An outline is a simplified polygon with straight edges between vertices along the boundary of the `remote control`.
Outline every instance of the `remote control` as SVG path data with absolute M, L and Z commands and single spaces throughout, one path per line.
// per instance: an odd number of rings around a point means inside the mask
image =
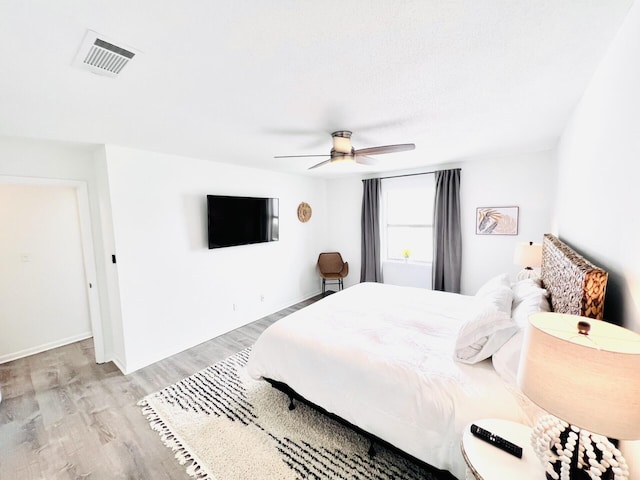
M 470 428 L 472 434 L 477 437 L 506 452 L 519 458 L 522 458 L 522 448 L 501 437 L 494 434 L 474 424 L 472 424 Z

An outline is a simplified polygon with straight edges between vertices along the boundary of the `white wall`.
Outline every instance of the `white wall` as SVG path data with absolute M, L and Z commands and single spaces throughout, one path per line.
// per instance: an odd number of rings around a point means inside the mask
M 4 137 L 0 137 L 0 176 L 11 177 L 31 177 L 41 179 L 70 180 L 86 183 L 90 207 L 91 227 L 94 245 L 96 265 L 94 267 L 97 271 L 94 283 L 98 292 L 100 307 L 100 316 L 102 320 L 102 334 L 104 353 L 107 361 L 111 358 L 113 349 L 109 312 L 103 308 L 108 302 L 108 293 L 106 287 L 105 262 L 101 255 L 102 249 L 102 235 L 100 223 L 99 204 L 97 193 L 93 160 L 93 155 L 97 146 Z
M 106 148 L 101 145 L 93 154 L 96 189 L 99 207 L 99 217 L 93 222 L 100 222 L 99 226 L 102 233 L 101 244 L 96 246 L 100 249 L 99 255 L 102 260 L 102 266 L 104 270 L 104 286 L 101 290 L 106 291 L 102 305 L 102 310 L 108 315 L 111 341 L 110 358 L 121 370 L 125 372 L 126 358 L 120 300 L 120 290 L 116 265 L 112 261 L 112 255 L 115 251 L 115 242 L 113 230 L 113 224 L 106 155 Z
M 315 267 L 319 251 L 326 247 L 328 220 L 325 201 L 325 180 L 282 174 L 197 159 L 152 153 L 107 145 L 106 159 L 117 264 L 125 358 L 123 368 L 130 372 L 318 293 L 320 285 Z M 278 197 L 280 201 L 280 240 L 276 242 L 209 250 L 207 246 L 206 194 L 221 194 Z M 303 200 L 313 207 L 312 220 L 303 224 L 297 220 L 297 206 Z
M 464 161 L 440 168 L 461 168 L 462 275 L 461 288 L 463 294 L 474 294 L 484 281 L 503 272 L 510 273 L 514 279 L 520 268 L 513 264 L 513 254 L 517 242 L 533 241 L 540 242 L 544 233 L 552 232 L 553 210 L 556 184 L 553 180 L 555 173 L 555 151 L 532 153 Z M 348 285 L 359 283 L 360 265 L 360 223 L 362 188 L 361 178 L 352 178 L 328 180 L 327 193 L 331 221 L 329 243 L 330 247 L 342 251 L 344 257 L 349 260 L 351 269 Z M 517 236 L 484 236 L 475 234 L 475 222 L 476 208 L 489 206 L 519 206 L 519 232 Z
M 562 137 L 559 149 L 559 193 L 557 205 L 557 223 L 559 236 L 610 272 L 605 305 L 605 318 L 640 332 L 640 255 L 637 250 L 640 243 L 640 219 L 638 215 L 638 184 L 637 167 L 640 156 L 640 88 L 640 3 L 635 2 L 617 36 L 591 82 Z M 624 445 L 625 456 L 631 467 L 631 478 L 640 478 L 640 443 Z
M 640 153 L 640 138 L 638 126 L 640 122 L 640 62 L 640 5 L 636 3 L 589 86 L 562 138 L 559 151 L 559 172 L 558 181 L 560 185 L 557 213 L 558 232 L 560 236 L 607 267 L 613 275 L 609 283 L 609 289 L 613 288 L 615 296 L 607 299 L 605 316 L 640 331 L 640 256 L 637 252 L 640 241 L 640 222 L 637 211 L 638 199 L 637 191 L 638 179 L 636 172 Z
M 97 147 L 0 138 L 0 174 L 85 180 L 88 184 L 96 257 L 106 357 L 115 360 L 123 370 L 130 371 L 217 335 L 248 321 L 319 292 L 320 284 L 315 268 L 318 251 L 339 250 L 351 266 L 345 286 L 360 282 L 360 216 L 363 181 L 358 177 L 324 180 L 273 173 L 213 162 L 113 147 Z M 544 153 L 461 162 L 462 173 L 463 259 L 462 293 L 473 293 L 488 276 L 505 271 L 515 274 L 519 268 L 512 264 L 514 242 L 535 239 L 551 229 L 550 203 L 554 193 L 547 179 L 553 177 L 553 154 Z M 216 252 L 205 249 L 205 194 L 219 192 L 281 197 L 281 240 L 276 244 L 235 247 Z M 475 207 L 508 204 L 520 205 L 520 235 L 516 237 L 479 237 L 474 234 Z M 294 215 L 301 200 L 310 203 L 314 211 L 311 221 L 302 225 Z M 195 310 L 208 313 L 192 316 L 199 325 L 188 324 L 187 332 L 175 332 L 173 325 Z M 111 253 L 117 253 L 119 264 L 111 264 Z M 175 295 L 175 300 L 161 300 L 162 295 Z M 265 303 L 259 303 L 260 294 L 265 295 Z M 240 307 L 236 312 L 231 309 L 234 302 Z M 252 265 L 265 265 L 256 272 Z M 521 188 L 528 183 L 536 188 Z
M 462 271 L 461 294 L 474 294 L 484 281 L 503 272 L 509 273 L 513 279 L 521 267 L 513 265 L 513 254 L 517 243 L 530 241 L 541 242 L 544 234 L 552 230 L 553 211 L 556 184 L 553 180 L 556 174 L 555 153 L 551 151 L 506 156 L 490 159 L 479 159 L 461 163 L 461 211 L 462 233 Z M 518 236 L 475 235 L 476 207 L 519 206 Z
M 328 224 L 328 234 L 324 247 L 324 251 L 339 251 L 345 261 L 349 263 L 349 275 L 344 281 L 345 288 L 360 283 L 361 255 L 361 209 L 363 186 L 361 177 L 353 177 L 334 179 L 327 181 L 326 193 Z
M 0 224 L 2 228 L 0 255 L 0 291 L 2 296 L 0 310 L 0 362 L 11 360 L 90 337 L 91 329 L 86 289 L 76 189 L 69 187 L 0 184 Z
M 328 225 L 325 181 L 232 166 L 208 161 L 154 154 L 121 148 L 0 137 L 0 175 L 49 179 L 79 180 L 87 183 L 95 253 L 105 355 L 106 360 L 114 360 L 123 371 L 131 371 L 206 340 L 269 313 L 318 293 L 320 285 L 315 266 L 318 253 L 327 249 Z M 205 197 L 206 193 L 220 193 L 273 196 L 280 197 L 281 221 L 280 241 L 273 244 L 245 246 L 213 251 L 206 249 L 206 210 Z M 296 209 L 301 200 L 313 206 L 313 218 L 304 225 L 297 220 Z M 118 265 L 111 264 L 111 253 L 118 254 Z

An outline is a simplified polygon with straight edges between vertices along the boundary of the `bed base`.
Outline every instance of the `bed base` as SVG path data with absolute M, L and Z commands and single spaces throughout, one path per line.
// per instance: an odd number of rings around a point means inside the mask
M 437 480 L 458 480 L 449 471 L 439 469 L 409 454 L 388 442 L 368 432 L 337 415 L 330 412 L 318 405 L 308 400 L 285 383 L 267 378 L 263 378 L 273 387 L 288 396 L 289 400 L 288 410 L 295 410 L 295 401 L 298 401 L 306 405 L 366 438 L 369 442 L 368 454 L 373 458 L 376 454 L 375 444 L 381 445 L 397 454 L 403 458 L 423 468 L 436 476 Z

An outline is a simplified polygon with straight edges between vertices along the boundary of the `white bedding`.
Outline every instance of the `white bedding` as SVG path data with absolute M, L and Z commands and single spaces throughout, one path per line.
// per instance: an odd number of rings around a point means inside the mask
M 438 468 L 447 470 L 460 479 L 465 477 L 465 465 L 459 449 L 464 426 L 472 421 L 486 417 L 496 417 L 529 423 L 529 419 L 521 406 L 522 400 L 496 373 L 489 359 L 473 365 L 456 362 L 453 357 L 456 334 L 462 322 L 472 314 L 474 297 L 420 289 L 372 283 L 362 283 L 327 297 L 276 322 L 264 332 L 253 347 L 248 366 L 249 374 L 255 378 L 268 378 L 285 383 L 308 400 L 392 444 L 413 456 Z

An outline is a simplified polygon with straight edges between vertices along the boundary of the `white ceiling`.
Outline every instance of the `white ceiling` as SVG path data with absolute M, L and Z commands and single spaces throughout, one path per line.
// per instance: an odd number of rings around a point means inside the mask
M 552 148 L 633 0 L 420 0 L 412 1 L 194 0 L 0 0 L 0 135 L 31 137 L 85 143 L 111 144 L 324 177 L 347 171 L 336 164 L 310 171 L 306 170 L 322 158 L 274 159 L 274 155 L 329 154 L 332 130 L 352 130 L 354 148 L 414 142 L 416 151 L 379 156 L 380 166 L 358 169 L 363 172 L 413 168 L 487 156 Z M 120 44 L 141 51 L 116 79 L 95 75 L 70 65 L 88 28 Z

